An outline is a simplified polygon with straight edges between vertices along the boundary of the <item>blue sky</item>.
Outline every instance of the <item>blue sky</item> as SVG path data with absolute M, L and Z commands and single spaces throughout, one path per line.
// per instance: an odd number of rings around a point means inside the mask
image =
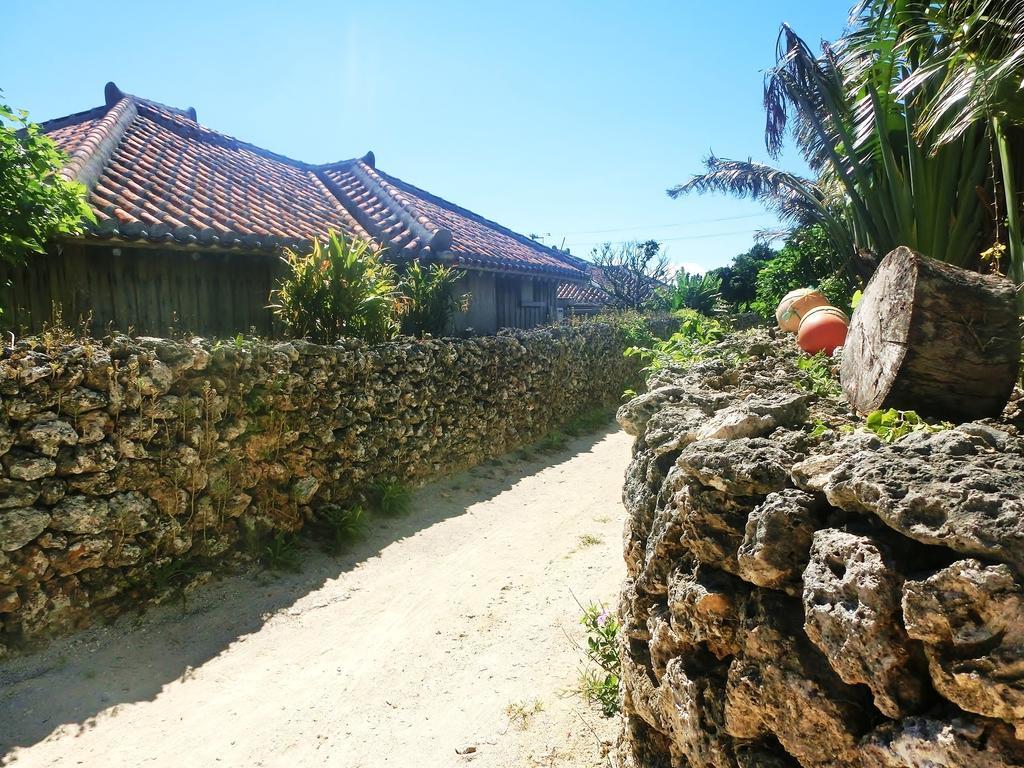
M 0 81 L 7 104 L 27 109 L 39 121 L 99 105 L 105 81 L 114 80 L 123 90 L 178 107 L 195 106 L 201 123 L 280 153 L 317 163 L 375 152 L 379 168 L 524 233 L 542 233 L 546 241 L 585 256 L 597 242 L 652 238 L 664 241 L 674 262 L 712 269 L 750 246 L 754 231 L 775 223 L 758 205 L 717 195 L 669 200 L 664 190 L 699 170 L 704 154 L 763 159 L 762 71 L 772 64 L 778 25 L 785 20 L 811 43 L 840 35 L 851 0 L 762 0 L 646 2 L 290 2 L 104 2 L 100 4 L 40 1 L 5 4 L 0 32 L 5 63 Z M 791 153 L 782 163 L 802 168 Z

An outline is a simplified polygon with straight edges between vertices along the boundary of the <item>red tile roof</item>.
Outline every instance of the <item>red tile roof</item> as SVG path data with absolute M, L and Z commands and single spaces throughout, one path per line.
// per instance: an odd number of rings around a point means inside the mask
M 608 292 L 592 283 L 583 283 L 563 282 L 558 285 L 557 300 L 566 304 L 573 305 L 601 306 L 613 304 L 613 300 Z
M 305 163 L 248 144 L 198 124 L 194 110 L 179 110 L 121 92 L 112 82 L 105 88 L 106 105 L 42 124 L 42 128 L 70 158 L 62 173 L 85 184 L 98 222 L 87 231 L 89 237 L 148 241 L 179 247 L 266 249 L 304 245 L 332 229 L 380 243 L 393 258 L 425 257 L 469 268 L 548 274 L 582 280 L 585 262 L 532 240 L 376 169 L 372 152 L 364 158 L 319 166 Z

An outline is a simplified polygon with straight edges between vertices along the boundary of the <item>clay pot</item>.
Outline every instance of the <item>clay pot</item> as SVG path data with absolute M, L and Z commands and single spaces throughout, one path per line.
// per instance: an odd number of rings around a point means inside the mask
M 811 309 L 804 315 L 799 324 L 798 335 L 798 344 L 803 351 L 812 354 L 822 351 L 830 356 L 837 347 L 844 346 L 848 328 L 849 320 L 845 313 L 833 306 L 819 306 Z
M 829 305 L 828 300 L 819 290 L 808 288 L 801 288 L 790 292 L 782 299 L 776 311 L 776 319 L 781 330 L 788 332 L 797 332 L 802 318 L 813 308 Z

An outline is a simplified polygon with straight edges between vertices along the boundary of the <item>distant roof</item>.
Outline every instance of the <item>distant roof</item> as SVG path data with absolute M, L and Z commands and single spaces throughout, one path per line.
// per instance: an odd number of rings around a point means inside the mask
M 624 288 L 644 299 L 649 298 L 657 290 L 668 287 L 665 283 L 647 276 L 642 278 L 642 288 L 636 289 L 637 283 L 641 278 L 620 266 L 600 266 L 585 261 L 583 267 L 589 277 L 589 282 L 564 282 L 559 285 L 556 298 L 566 304 L 599 306 L 604 305 L 614 306 L 617 302 L 608 274 L 611 273 L 619 275 L 617 282 Z
M 373 154 L 336 163 L 315 166 L 260 148 L 200 125 L 194 109 L 177 109 L 122 92 L 114 83 L 107 83 L 103 106 L 42 123 L 41 128 L 70 157 L 61 174 L 85 184 L 98 223 L 88 226 L 87 237 L 159 243 L 172 247 L 212 249 L 274 250 L 285 246 L 300 247 L 332 230 L 380 243 L 394 259 L 423 257 L 467 268 L 532 273 L 546 273 L 574 280 L 584 279 L 585 262 L 528 238 L 377 169 Z
M 585 306 L 601 306 L 613 304 L 613 299 L 607 291 L 592 283 L 561 282 L 557 290 L 557 300 L 567 304 Z

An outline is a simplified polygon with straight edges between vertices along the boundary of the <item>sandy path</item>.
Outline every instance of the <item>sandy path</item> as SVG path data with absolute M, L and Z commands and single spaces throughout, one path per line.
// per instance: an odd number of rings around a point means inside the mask
M 43 653 L 0 666 L 0 754 L 17 766 L 531 766 L 602 766 L 600 741 L 611 740 L 614 723 L 566 692 L 578 679 L 579 654 L 565 634 L 581 639 L 573 593 L 582 601 L 613 600 L 622 576 L 620 488 L 631 440 L 622 432 L 579 438 L 558 454 L 482 467 L 420 489 L 411 516 L 380 525 L 349 557 L 338 559 L 310 551 L 301 574 L 272 578 L 266 575 L 233 577 L 198 590 L 184 608 L 166 605 L 144 616 L 51 644 Z M 509 721 L 505 709 L 516 701 L 543 707 L 522 729 Z M 599 538 L 601 543 L 581 544 L 584 534 Z M 477 751 L 464 757 L 455 752 L 470 745 Z

